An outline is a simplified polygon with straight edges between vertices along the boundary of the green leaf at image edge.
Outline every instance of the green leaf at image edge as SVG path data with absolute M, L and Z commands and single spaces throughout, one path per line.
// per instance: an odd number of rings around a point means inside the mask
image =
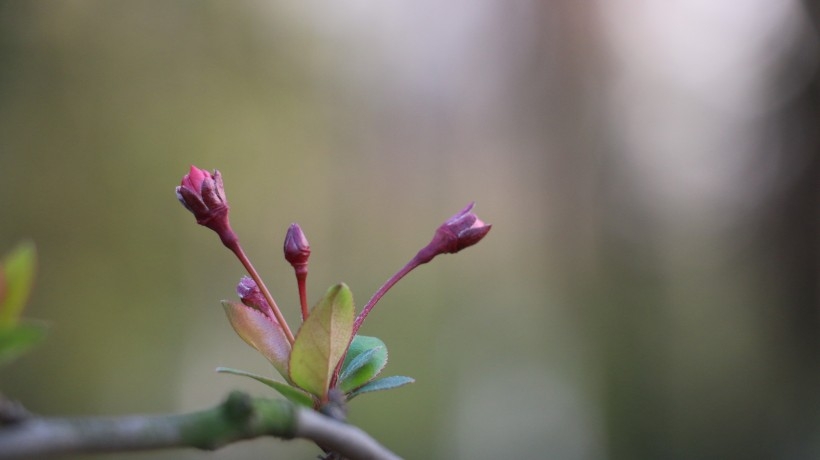
M 298 331 L 291 351 L 289 366 L 290 380 L 301 388 L 320 398 L 324 397 L 336 367 L 344 355 L 351 338 L 354 318 L 353 294 L 345 284 L 341 283 L 330 288 L 325 295 L 313 309 Z
M 380 373 L 387 364 L 388 354 L 386 346 L 380 339 L 373 337 L 356 335 L 350 345 L 339 378 L 339 388 L 346 393 L 350 392 L 372 380 Z
M 352 392 L 348 396 L 348 401 L 361 394 L 371 392 L 386 390 L 396 388 L 416 381 L 412 378 L 404 376 L 390 376 L 372 381 Z
M 216 372 L 236 375 L 248 377 L 256 380 L 272 388 L 278 392 L 283 396 L 292 402 L 309 408 L 313 408 L 313 398 L 308 394 L 301 390 L 281 382 L 276 381 L 259 375 L 237 369 L 222 367 L 217 367 Z
M 13 327 L 0 330 L 0 365 L 8 364 L 40 343 L 45 337 L 47 331 L 45 325 L 29 322 L 24 322 Z
M 36 250 L 34 244 L 30 242 L 25 242 L 20 244 L 7 255 L 0 264 L 0 329 L 8 329 L 17 324 L 30 293 L 34 278 L 36 267 Z

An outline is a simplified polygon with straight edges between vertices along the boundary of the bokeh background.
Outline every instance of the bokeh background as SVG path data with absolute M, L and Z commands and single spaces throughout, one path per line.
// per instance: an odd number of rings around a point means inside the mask
M 350 0 L 312 1 L 0 2 L 0 253 L 27 237 L 38 244 L 40 270 L 27 315 L 51 323 L 48 342 L 1 373 L 1 391 L 42 414 L 117 414 L 193 410 L 213 405 L 234 388 L 270 395 L 262 384 L 212 372 L 220 364 L 273 375 L 266 362 L 234 335 L 218 302 L 232 296 L 242 268 L 175 200 L 173 189 L 190 164 L 223 171 L 235 229 L 290 319 L 298 320 L 297 291 L 280 247 L 289 222 L 300 222 L 313 248 L 309 289 L 312 302 L 337 280 L 350 284 L 359 305 L 430 238 L 436 226 L 473 199 L 479 216 L 495 226 L 483 243 L 455 256 L 443 256 L 412 274 L 385 297 L 361 332 L 385 339 L 392 358 L 385 373 L 414 376 L 416 385 L 354 400 L 351 420 L 407 459 L 773 459 L 820 459 L 820 49 L 817 4 L 793 0 L 689 1 Z M 128 455 L 130 459 L 314 458 L 318 450 L 306 442 L 269 439 L 240 443 L 214 453 L 190 451 Z

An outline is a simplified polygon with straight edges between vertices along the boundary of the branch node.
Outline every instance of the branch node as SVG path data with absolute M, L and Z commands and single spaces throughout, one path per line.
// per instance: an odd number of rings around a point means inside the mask
M 254 411 L 251 398 L 248 394 L 240 391 L 232 391 L 223 403 L 222 408 L 223 413 L 229 421 L 240 424 L 246 422 L 252 415 Z

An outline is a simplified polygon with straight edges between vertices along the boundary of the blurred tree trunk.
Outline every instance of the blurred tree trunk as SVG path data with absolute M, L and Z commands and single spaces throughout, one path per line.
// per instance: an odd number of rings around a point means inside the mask
M 794 458 L 816 458 L 820 453 L 820 443 L 816 431 L 820 422 L 820 302 L 820 74 L 816 70 L 810 82 L 774 116 L 774 125 L 777 132 L 775 142 L 779 147 L 769 153 L 778 154 L 786 172 L 776 193 L 759 215 L 759 222 L 762 228 L 760 246 L 765 249 L 764 259 L 771 262 L 766 273 L 778 280 L 776 298 L 779 302 L 771 307 L 778 309 L 783 322 L 772 329 L 779 333 L 777 339 L 781 347 L 779 354 L 783 359 L 780 380 L 786 408 L 780 428 L 782 448 Z M 806 1 L 805 6 L 815 31 L 820 27 L 820 6 L 815 2 Z M 787 59 L 782 72 L 784 80 L 802 70 L 800 58 Z M 809 38 L 815 42 L 801 44 L 816 53 L 819 45 L 816 34 Z
M 783 106 L 748 123 L 734 147 L 744 149 L 749 138 L 765 164 L 776 163 L 781 170 L 748 212 L 733 209 L 728 232 L 715 222 L 708 232 L 680 238 L 688 230 L 667 231 L 679 221 L 669 221 L 669 211 L 658 209 L 661 197 L 647 196 L 647 189 L 635 183 L 635 166 L 624 153 L 648 140 L 633 138 L 647 133 L 618 131 L 625 125 L 608 118 L 600 90 L 618 83 L 612 80 L 596 8 L 569 2 L 555 2 L 541 8 L 542 37 L 529 50 L 531 63 L 551 57 L 547 76 L 524 67 L 519 74 L 542 79 L 513 83 L 529 91 L 516 96 L 516 103 L 528 117 L 519 124 L 528 136 L 544 136 L 536 145 L 551 145 L 557 153 L 543 156 L 544 193 L 552 222 L 548 238 L 549 260 L 561 269 L 560 278 L 568 306 L 576 310 L 591 348 L 589 359 L 597 364 L 609 458 L 816 458 L 820 453 L 816 431 L 820 423 L 820 197 L 820 80 L 818 74 Z M 779 57 L 781 81 L 769 81 L 773 92 L 794 83 L 790 77 L 805 71 L 800 54 L 817 50 L 817 36 L 809 32 Z M 819 6 L 806 2 L 817 31 Z M 669 250 L 698 262 L 690 263 L 670 259 Z M 755 192 L 754 178 L 748 178 L 747 191 Z M 765 72 L 765 68 L 736 70 L 740 72 Z M 653 131 L 652 119 L 641 129 Z

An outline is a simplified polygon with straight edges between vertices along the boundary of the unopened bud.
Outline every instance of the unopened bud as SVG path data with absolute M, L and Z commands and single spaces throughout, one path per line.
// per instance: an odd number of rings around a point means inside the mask
M 225 196 L 223 182 L 220 172 L 215 169 L 213 173 L 191 166 L 188 174 L 184 176 L 180 184 L 176 189 L 177 198 L 189 211 L 193 213 L 198 223 L 211 229 L 218 234 L 225 245 L 231 247 L 236 241 L 236 236 L 230 226 L 228 218 L 229 206 Z
M 439 227 L 430 243 L 417 254 L 418 263 L 424 263 L 428 262 L 437 255 L 445 253 L 456 253 L 479 242 L 490 230 L 492 226 L 481 221 L 475 214 L 471 212 L 475 204 L 473 201 L 458 213 L 454 215 Z
M 271 308 L 261 291 L 252 278 L 246 276 L 242 277 L 236 288 L 236 291 L 242 303 L 247 306 L 255 309 L 267 315 L 271 312 Z
M 302 230 L 298 224 L 292 223 L 288 229 L 284 243 L 284 251 L 285 259 L 296 269 L 306 266 L 311 252 L 309 243 Z

